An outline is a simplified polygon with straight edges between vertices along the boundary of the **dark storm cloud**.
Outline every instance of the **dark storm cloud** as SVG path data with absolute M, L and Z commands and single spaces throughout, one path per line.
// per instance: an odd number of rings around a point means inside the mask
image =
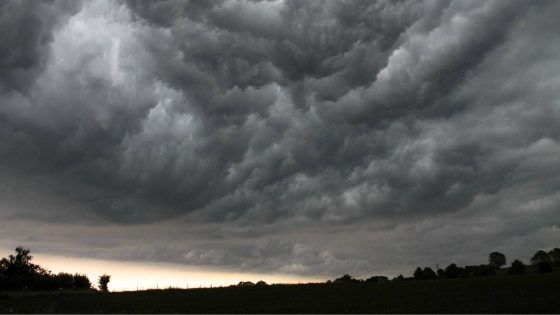
M 470 251 L 483 254 L 489 244 L 510 248 L 515 254 L 523 253 L 529 244 L 547 243 L 557 221 L 559 179 L 552 170 L 560 169 L 557 45 L 559 4 L 549 1 L 170 1 L 2 2 L 0 48 L 2 59 L 0 119 L 2 166 L 0 218 L 65 223 L 73 236 L 72 224 L 94 223 L 110 238 L 118 237 L 123 242 L 89 250 L 78 245 L 91 237 L 71 237 L 75 253 L 108 258 L 158 260 L 310 274 L 367 273 L 374 264 L 379 271 L 390 270 L 391 259 L 409 250 L 410 260 L 392 271 L 443 256 L 470 261 L 447 250 L 431 250 L 433 246 L 474 238 Z M 136 224 L 146 224 L 159 231 L 174 227 L 148 242 Z M 387 257 L 371 257 L 371 252 L 384 252 Z M 481 228 L 455 223 L 459 219 Z
M 0 27 L 2 31 L 0 39 L 0 53 L 2 57 L 0 61 L 0 91 L 16 90 L 21 93 L 25 93 L 27 87 L 44 64 L 49 53 L 49 44 L 52 39 L 52 30 L 63 20 L 78 10 L 80 5 L 78 1 L 59 1 L 55 3 L 28 1 L 1 1 L 0 6 Z

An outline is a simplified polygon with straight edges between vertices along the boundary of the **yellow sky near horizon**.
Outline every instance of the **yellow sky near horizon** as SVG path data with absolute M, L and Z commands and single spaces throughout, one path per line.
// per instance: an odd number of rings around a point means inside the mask
M 111 275 L 109 286 L 110 291 L 125 291 L 173 287 L 178 288 L 189 288 L 226 286 L 232 284 L 236 284 L 242 281 L 250 281 L 255 282 L 262 280 L 268 283 L 303 283 L 324 281 L 324 279 L 283 274 L 248 273 L 208 267 L 165 263 L 139 262 L 120 261 L 70 257 L 36 253 L 32 252 L 33 262 L 56 273 L 62 272 L 86 274 L 95 286 L 98 278 L 103 273 Z M 0 256 L 5 257 L 13 253 L 13 250 L 0 249 Z

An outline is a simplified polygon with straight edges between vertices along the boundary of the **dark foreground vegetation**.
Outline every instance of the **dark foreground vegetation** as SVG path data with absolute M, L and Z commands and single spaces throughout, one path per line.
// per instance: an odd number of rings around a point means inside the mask
M 31 262 L 32 258 L 29 250 L 21 247 L 17 247 L 14 254 L 0 260 L 0 291 L 11 290 L 38 290 L 81 289 L 89 289 L 93 286 L 87 276 L 78 274 L 71 274 L 62 272 L 54 275 L 51 271 Z
M 540 250 L 533 255 L 530 266 L 515 259 L 509 267 L 503 268 L 507 262 L 505 255 L 495 252 L 490 254 L 487 264 L 460 267 L 453 263 L 443 269 L 417 268 L 411 277 L 398 276 L 390 280 L 384 276 L 373 276 L 366 279 L 359 279 L 346 275 L 326 283 L 291 285 L 269 285 L 262 281 L 255 283 L 244 281 L 226 288 L 196 289 L 185 290 L 175 289 L 109 293 L 108 286 L 111 277 L 103 274 L 98 280 L 99 290 L 95 290 L 85 275 L 61 273 L 55 274 L 31 262 L 32 257 L 28 250 L 18 247 L 15 254 L 0 260 L 0 313 L 558 313 L 560 309 L 560 249 L 556 248 L 548 252 Z
M 153 290 L 149 291 L 105 293 L 101 292 L 81 293 L 64 292 L 29 295 L 5 294 L 0 299 L 0 312 L 5 313 L 218 313 L 558 313 L 560 309 L 560 271 L 546 274 L 535 272 L 515 276 L 499 275 L 493 277 L 469 278 L 417 281 L 393 281 L 382 283 L 347 283 L 288 285 L 246 286 L 206 289 L 172 290 Z
M 56 274 L 47 269 L 31 262 L 33 257 L 30 254 L 30 250 L 21 247 L 17 247 L 14 254 L 10 255 L 6 258 L 0 259 L 0 292 L 5 291 L 23 291 L 27 292 L 32 291 L 74 290 L 76 291 L 93 290 L 93 287 L 88 277 L 82 274 L 71 274 L 63 272 Z M 109 275 L 104 274 L 99 277 L 98 286 L 101 291 L 108 291 Z

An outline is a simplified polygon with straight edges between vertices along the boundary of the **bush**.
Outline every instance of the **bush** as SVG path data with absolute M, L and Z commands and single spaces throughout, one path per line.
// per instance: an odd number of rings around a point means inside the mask
M 388 277 L 382 276 L 373 276 L 368 278 L 363 282 L 370 283 L 381 283 L 386 282 L 388 281 Z
M 543 273 L 547 273 L 552 271 L 552 260 L 549 254 L 542 250 L 538 250 L 534 255 L 531 260 L 532 264 L 536 266 L 539 272 Z
M 496 267 L 492 265 L 480 265 L 476 266 L 465 266 L 464 269 L 467 276 L 473 277 L 477 277 L 494 276 L 496 273 Z
M 436 273 L 429 267 L 425 267 L 422 272 L 422 276 L 424 280 L 427 280 L 436 279 L 437 277 Z
M 399 274 L 399 275 L 393 278 L 392 281 L 401 281 L 405 279 L 403 275 L 401 274 Z
M 551 262 L 551 258 L 549 254 L 546 252 L 542 250 L 538 250 L 531 259 L 531 263 L 534 265 L 538 265 L 540 263 L 546 262 L 550 263 Z
M 86 275 L 74 274 L 73 279 L 73 288 L 76 289 L 91 289 L 92 287 L 92 285 L 89 279 Z
M 553 267 L 551 262 L 548 262 L 544 261 L 546 262 L 541 262 L 537 264 L 537 268 L 539 272 L 544 273 L 548 273 L 552 272 Z
M 413 275 L 415 279 L 420 280 L 428 280 L 435 279 L 437 278 L 437 274 L 429 267 L 424 267 L 426 268 L 422 269 L 419 267 L 414 271 L 414 273 Z
M 240 281 L 237 285 L 237 286 L 242 287 L 251 287 L 256 285 L 253 282 L 249 281 Z
M 361 281 L 354 278 L 348 274 L 346 274 L 334 280 L 334 283 L 358 283 Z
M 73 275 L 67 273 L 62 272 L 54 276 L 55 282 L 56 280 L 56 285 L 58 289 L 72 289 L 74 280 Z
M 462 268 L 458 267 L 455 263 L 453 263 L 451 264 L 445 268 L 445 272 L 446 278 L 452 279 L 453 278 L 457 278 L 463 275 L 464 272 L 463 272 Z
M 31 263 L 32 257 L 29 250 L 21 247 L 16 247 L 16 254 L 0 260 L 0 290 L 21 290 L 25 289 L 32 290 L 47 290 L 70 289 L 87 289 L 91 288 L 91 284 L 86 275 L 73 275 L 66 273 L 60 273 L 55 275 L 38 265 Z
M 506 258 L 504 254 L 497 252 L 493 252 L 489 254 L 489 265 L 496 269 L 498 269 L 504 265 L 506 264 Z
M 111 276 L 106 274 L 102 274 L 104 275 L 99 276 L 98 281 L 98 289 L 104 292 L 108 292 L 109 291 L 108 286 L 109 281 L 110 283 L 110 278 Z
M 421 268 L 419 267 L 417 267 L 414 272 L 413 275 L 415 279 L 419 280 L 423 279 L 423 272 Z
M 554 266 L 560 266 L 560 248 L 555 248 L 549 252 L 549 256 L 551 259 Z
M 514 260 L 511 265 L 510 270 L 509 268 L 508 274 L 513 274 L 511 275 L 520 274 L 525 274 L 526 272 L 526 266 L 519 260 Z

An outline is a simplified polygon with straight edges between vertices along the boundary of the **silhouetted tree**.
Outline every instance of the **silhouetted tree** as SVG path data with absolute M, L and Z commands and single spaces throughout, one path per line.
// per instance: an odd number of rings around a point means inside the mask
M 477 265 L 473 266 L 466 266 L 465 265 L 464 270 L 467 276 L 474 277 L 479 277 L 492 276 L 496 274 L 496 270 L 494 266 L 488 265 L 481 265 L 475 266 Z
M 76 289 L 91 289 L 92 287 L 92 285 L 88 277 L 85 275 L 77 274 L 77 273 L 73 275 L 73 288 Z
M 55 282 L 56 280 L 56 285 L 58 289 L 71 289 L 73 288 L 74 278 L 72 274 L 62 272 L 54 276 Z
M 382 283 L 388 281 L 388 278 L 384 276 L 373 276 L 368 278 L 363 282 L 370 283 Z
M 537 264 L 543 262 L 550 262 L 551 260 L 551 259 L 548 253 L 543 250 L 538 250 L 531 259 L 531 263 L 536 265 Z
M 251 287 L 256 285 L 253 282 L 249 281 L 240 281 L 237 286 L 244 287 Z
M 98 289 L 104 292 L 108 292 L 109 291 L 108 286 L 108 284 L 110 281 L 111 276 L 106 274 L 102 274 L 104 275 L 99 276 L 98 281 Z
M 42 268 L 38 265 L 31 263 L 32 257 L 29 250 L 18 246 L 15 250 L 16 254 L 0 260 L 0 273 L 2 276 L 3 282 L 2 286 L 7 290 L 32 289 L 36 289 L 45 290 L 52 289 L 53 283 L 50 272 Z
M 73 275 L 68 273 L 62 272 L 52 277 L 54 281 L 57 289 L 91 289 L 92 285 L 87 276 L 78 274 Z
M 361 281 L 359 280 L 354 278 L 348 274 L 346 274 L 334 280 L 334 283 L 358 283 Z
M 446 278 L 458 278 L 460 275 L 460 268 L 454 263 L 451 264 L 445 268 L 445 272 Z
M 442 269 L 440 267 L 437 271 L 437 273 L 438 277 L 443 278 L 445 277 L 445 271 Z
M 552 271 L 552 266 L 551 259 L 550 255 L 546 252 L 542 250 L 538 250 L 531 259 L 531 263 L 536 266 L 538 270 L 542 273 L 547 273 Z
M 395 281 L 400 281 L 404 280 L 404 276 L 401 274 L 399 274 L 399 275 L 393 278 L 392 280 Z
M 19 290 L 23 289 L 38 290 L 71 289 L 88 289 L 92 287 L 86 275 L 73 275 L 66 273 L 53 274 L 49 271 L 31 262 L 33 257 L 30 254 L 30 250 L 18 246 L 15 250 L 15 255 L 11 255 L 7 258 L 0 259 L 0 290 Z
M 428 280 L 432 279 L 436 279 L 437 277 L 436 273 L 429 267 L 425 267 L 422 271 L 422 275 L 423 279 Z
M 506 257 L 504 254 L 497 252 L 493 252 L 489 254 L 489 265 L 490 265 L 495 268 L 498 269 L 506 264 Z
M 549 255 L 554 266 L 560 266 L 560 248 L 553 248 L 549 253 Z
M 437 277 L 436 273 L 429 267 L 426 267 L 423 269 L 419 267 L 417 268 L 416 268 L 413 274 L 413 275 L 416 280 L 425 280 L 436 279 Z
M 28 275 L 36 273 L 41 273 L 45 271 L 38 265 L 31 263 L 32 257 L 29 249 L 25 249 L 21 247 L 18 247 L 15 249 L 16 255 L 11 255 L 7 258 L 2 258 L 0 261 L 0 272 L 6 276 L 24 275 Z
M 417 267 L 414 272 L 413 275 L 415 279 L 419 280 L 423 279 L 423 270 L 419 267 Z
M 511 265 L 510 270 L 509 268 L 508 274 L 522 274 L 526 273 L 526 266 L 519 260 L 514 260 Z
M 261 280 L 259 281 L 254 285 L 259 286 L 267 286 L 268 284 L 264 281 Z

